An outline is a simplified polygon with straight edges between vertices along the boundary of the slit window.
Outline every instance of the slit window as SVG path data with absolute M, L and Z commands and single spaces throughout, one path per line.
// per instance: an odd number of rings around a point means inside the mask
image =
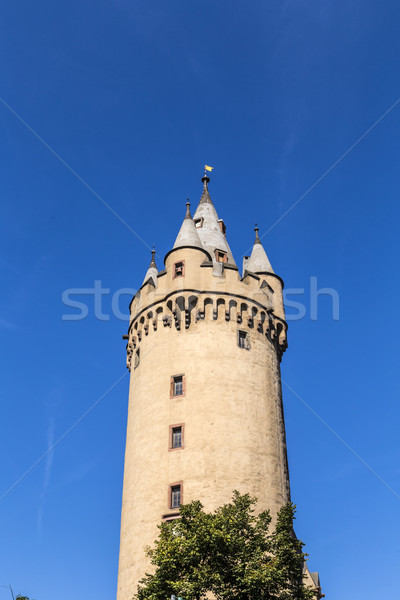
M 181 261 L 174 264 L 174 278 L 184 276 L 184 261 Z
M 134 363 L 134 367 L 135 369 L 139 366 L 140 362 L 140 348 L 138 348 L 135 353 Z
M 170 508 L 174 509 L 179 508 L 181 504 L 182 494 L 182 485 L 180 484 L 170 485 Z
M 249 339 L 248 333 L 244 331 L 240 330 L 238 330 L 238 334 L 237 339 L 239 348 L 247 349 L 248 350 L 250 348 Z

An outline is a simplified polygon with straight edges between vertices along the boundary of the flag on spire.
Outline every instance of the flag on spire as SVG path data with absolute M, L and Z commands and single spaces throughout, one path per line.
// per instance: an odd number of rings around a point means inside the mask
M 210 172 L 212 171 L 214 167 L 208 166 L 210 165 L 205 165 L 205 170 Z

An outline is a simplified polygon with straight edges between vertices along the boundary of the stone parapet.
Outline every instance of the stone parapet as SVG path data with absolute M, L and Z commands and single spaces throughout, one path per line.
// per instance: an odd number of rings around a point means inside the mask
M 131 319 L 128 332 L 127 355 L 127 368 L 131 368 L 133 355 L 143 338 L 161 327 L 173 327 L 180 331 L 195 327 L 199 320 L 215 321 L 219 320 L 232 321 L 247 329 L 264 336 L 275 346 L 280 360 L 287 347 L 287 325 L 284 314 L 282 296 L 283 281 L 274 274 L 263 274 L 257 275 L 247 271 L 241 280 L 236 269 L 230 269 L 231 265 L 221 265 L 220 274 L 215 275 L 214 263 L 205 260 L 203 252 L 193 248 L 177 249 L 167 255 L 166 270 L 159 274 L 157 287 L 150 281 L 145 283 L 133 299 L 130 306 Z M 174 277 L 174 265 L 178 262 L 184 262 L 184 276 Z

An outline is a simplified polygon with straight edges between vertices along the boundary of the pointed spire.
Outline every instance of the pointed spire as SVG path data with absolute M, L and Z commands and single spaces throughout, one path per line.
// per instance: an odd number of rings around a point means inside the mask
M 187 246 L 202 248 L 201 242 L 190 212 L 190 203 L 188 198 L 186 205 L 186 214 L 179 232 L 173 247 L 174 249 Z
M 256 222 L 254 230 L 256 235 L 254 244 L 261 244 L 261 241 L 259 237 L 259 229 Z
M 145 276 L 144 280 L 142 285 L 143 285 L 149 281 L 155 286 L 157 286 L 158 269 L 157 268 L 155 258 L 156 250 L 155 252 L 154 244 L 151 252 L 152 256 L 150 264 Z
M 203 182 L 203 192 L 198 206 L 194 216 L 195 221 L 200 220 L 200 227 L 196 230 L 201 241 L 203 247 L 211 256 L 215 261 L 215 251 L 219 250 L 227 253 L 228 261 L 229 265 L 235 265 L 234 259 L 226 238 L 221 229 L 221 223 L 219 223 L 218 215 L 212 202 L 208 189 L 208 184 L 210 180 L 208 176 L 204 175 L 201 181 Z
M 186 212 L 185 219 L 192 219 L 191 213 L 190 210 L 190 202 L 188 197 L 186 204 Z
M 203 192 L 200 200 L 200 204 L 204 203 L 208 203 L 212 204 L 212 202 L 208 189 L 208 184 L 210 180 L 210 179 L 206 174 L 202 177 L 201 181 L 203 182 Z
M 152 256 L 150 264 L 150 267 L 153 267 L 157 269 L 157 268 L 156 264 L 155 259 L 156 250 L 155 252 L 155 247 L 153 244 L 153 248 L 151 252 Z
M 254 230 L 256 235 L 251 255 L 246 264 L 246 270 L 256 273 L 267 272 L 274 273 L 274 272 L 266 253 L 262 245 L 261 241 L 259 237 L 259 229 L 256 223 Z

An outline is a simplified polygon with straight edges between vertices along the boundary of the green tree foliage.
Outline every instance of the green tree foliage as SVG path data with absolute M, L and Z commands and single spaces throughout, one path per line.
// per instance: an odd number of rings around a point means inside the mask
M 232 502 L 221 507 L 213 513 L 204 512 L 202 504 L 196 501 L 180 507 L 181 518 L 159 525 L 160 533 L 153 549 L 148 548 L 147 553 L 154 568 L 154 573 L 145 575 L 138 587 L 136 600 L 168 600 L 172 594 L 187 600 L 203 600 L 208 592 L 212 592 L 217 600 L 308 600 L 314 597 L 312 590 L 303 584 L 303 568 L 305 556 L 302 550 L 304 544 L 295 537 L 293 530 L 295 506 L 289 503 L 284 506 L 278 514 L 275 530 L 270 532 L 271 517 L 269 511 L 265 511 L 256 516 L 254 509 L 256 499 L 247 494 L 242 495 L 234 491 Z

